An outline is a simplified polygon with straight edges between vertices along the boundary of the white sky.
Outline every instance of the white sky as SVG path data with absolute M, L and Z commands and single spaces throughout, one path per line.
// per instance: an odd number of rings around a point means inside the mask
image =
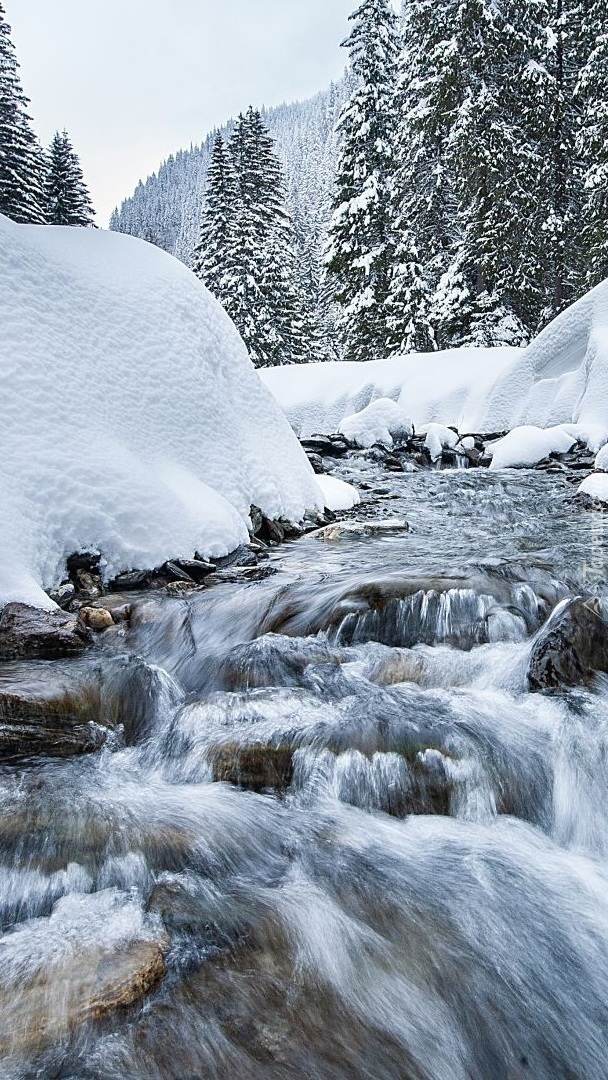
M 106 225 L 111 210 L 172 152 L 202 140 L 209 130 L 252 104 L 268 106 L 309 96 L 340 75 L 348 58 L 339 45 L 349 31 L 348 15 L 358 4 L 353 0 L 3 0 L 21 68 L 21 77 L 37 132 L 46 146 L 56 130 L 66 128 L 81 159 L 101 225 Z

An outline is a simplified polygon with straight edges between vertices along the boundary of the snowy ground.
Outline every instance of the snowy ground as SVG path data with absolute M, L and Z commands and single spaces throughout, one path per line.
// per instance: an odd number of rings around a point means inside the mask
M 461 434 L 511 431 L 501 446 L 495 467 L 532 464 L 569 441 L 580 440 L 596 451 L 608 440 L 608 285 L 606 281 L 558 317 L 525 349 L 461 349 L 432 354 L 417 354 L 366 363 L 333 363 L 273 369 L 261 373 L 299 437 L 342 430 L 362 446 L 371 444 L 385 428 L 392 439 L 391 423 L 397 423 L 396 416 L 411 418 L 417 431 L 430 424 L 455 426 Z M 539 434 L 537 429 L 556 429 L 549 435 Z M 392 415 L 388 405 L 396 406 Z
M 289 425 L 254 371 L 238 333 L 219 305 L 183 265 L 154 247 L 131 237 L 94 230 L 18 226 L 0 216 L 0 366 L 4 380 L 0 406 L 0 605 L 10 599 L 48 605 L 43 589 L 59 583 L 68 553 L 85 550 L 101 550 L 107 577 L 130 567 L 150 568 L 178 555 L 223 555 L 248 538 L 248 512 L 253 502 L 268 516 L 300 520 L 306 509 L 324 505 L 322 493 Z

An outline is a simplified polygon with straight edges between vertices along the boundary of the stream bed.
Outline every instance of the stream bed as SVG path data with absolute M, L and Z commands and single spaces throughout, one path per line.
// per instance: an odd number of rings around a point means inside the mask
M 100 750 L 83 756 L 21 760 L 0 768 L 0 1076 L 5 1080 L 529 1080 L 606 1080 L 608 1069 L 608 680 L 551 694 L 530 693 L 527 677 L 532 645 L 558 604 L 579 594 L 608 599 L 608 516 L 572 507 L 572 486 L 564 476 L 528 471 L 424 471 L 390 476 L 362 457 L 340 464 L 339 474 L 362 486 L 363 503 L 345 518 L 368 525 L 364 533 L 309 535 L 272 552 L 273 575 L 260 582 L 221 585 L 183 598 L 139 597 L 131 626 L 96 646 L 95 669 L 135 673 L 123 710 L 127 721 Z

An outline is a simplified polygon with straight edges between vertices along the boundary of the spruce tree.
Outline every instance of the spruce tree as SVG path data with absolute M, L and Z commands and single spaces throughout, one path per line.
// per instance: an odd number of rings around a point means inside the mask
M 192 268 L 214 295 L 222 301 L 229 314 L 234 318 L 236 312 L 230 309 L 233 297 L 228 285 L 235 270 L 239 257 L 237 231 L 238 208 L 237 203 L 237 185 L 232 163 L 223 136 L 218 132 L 215 137 L 207 178 L 207 188 L 198 244 L 194 252 Z
M 27 112 L 28 99 L 24 96 L 19 77 L 18 64 L 3 5 L 0 0 L 0 212 L 20 223 L 43 223 L 44 217 L 42 184 L 43 180 L 43 159 L 41 149 L 33 132 Z
M 55 133 L 47 157 L 48 164 L 45 182 L 45 197 L 46 219 L 49 224 L 67 226 L 88 226 L 93 224 L 94 212 L 78 156 L 74 151 L 67 132 Z
M 580 73 L 576 89 L 576 95 L 581 114 L 580 128 L 577 135 L 576 148 L 581 170 L 581 227 L 579 235 L 579 264 L 577 282 L 579 291 L 583 292 L 608 277 L 608 27 L 597 38 L 596 43 Z M 605 20 L 602 5 L 595 3 L 591 6 L 590 23 L 599 29 Z
M 298 362 L 309 358 L 310 341 L 299 287 L 292 224 L 285 208 L 285 186 L 281 167 L 259 111 L 250 108 L 245 115 L 240 115 L 226 148 L 221 137 L 216 138 L 212 168 L 210 172 L 200 239 L 195 256 L 194 269 L 210 287 L 236 324 L 257 367 Z
M 330 223 L 327 256 L 328 279 L 340 308 L 339 324 L 347 359 L 366 360 L 387 355 L 389 336 L 387 302 L 394 249 L 393 223 L 391 210 L 397 116 L 395 95 L 399 52 L 399 25 L 389 0 L 365 0 L 350 17 L 355 26 L 344 45 L 349 51 L 352 69 L 357 85 L 341 116 L 338 127 L 343 141 L 338 166 L 333 218 Z

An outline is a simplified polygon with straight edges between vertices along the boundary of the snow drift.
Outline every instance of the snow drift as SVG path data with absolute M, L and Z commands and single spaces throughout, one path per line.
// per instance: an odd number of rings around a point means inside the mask
M 339 429 L 346 418 L 362 411 L 378 398 L 391 398 L 418 428 L 431 422 L 456 426 L 460 432 L 489 433 L 507 431 L 519 426 L 547 428 L 567 424 L 569 433 L 597 450 L 608 437 L 608 282 L 604 282 L 556 318 L 526 349 L 504 348 L 483 349 L 467 348 L 432 354 L 417 354 L 366 363 L 333 363 L 274 369 L 264 372 L 262 376 L 300 437 Z
M 130 237 L 93 230 L 19 226 L 0 216 L 0 363 L 4 382 L 0 406 L 0 604 L 14 598 L 37 604 L 50 603 L 42 590 L 59 583 L 68 553 L 100 549 L 108 577 L 130 567 L 152 568 L 170 557 L 200 552 L 208 556 L 221 556 L 248 539 L 247 523 L 250 503 L 257 504 L 267 516 L 300 519 L 306 510 L 324 502 L 307 460 L 286 421 L 252 367 L 239 334 L 219 305 L 184 265 L 150 245 Z

